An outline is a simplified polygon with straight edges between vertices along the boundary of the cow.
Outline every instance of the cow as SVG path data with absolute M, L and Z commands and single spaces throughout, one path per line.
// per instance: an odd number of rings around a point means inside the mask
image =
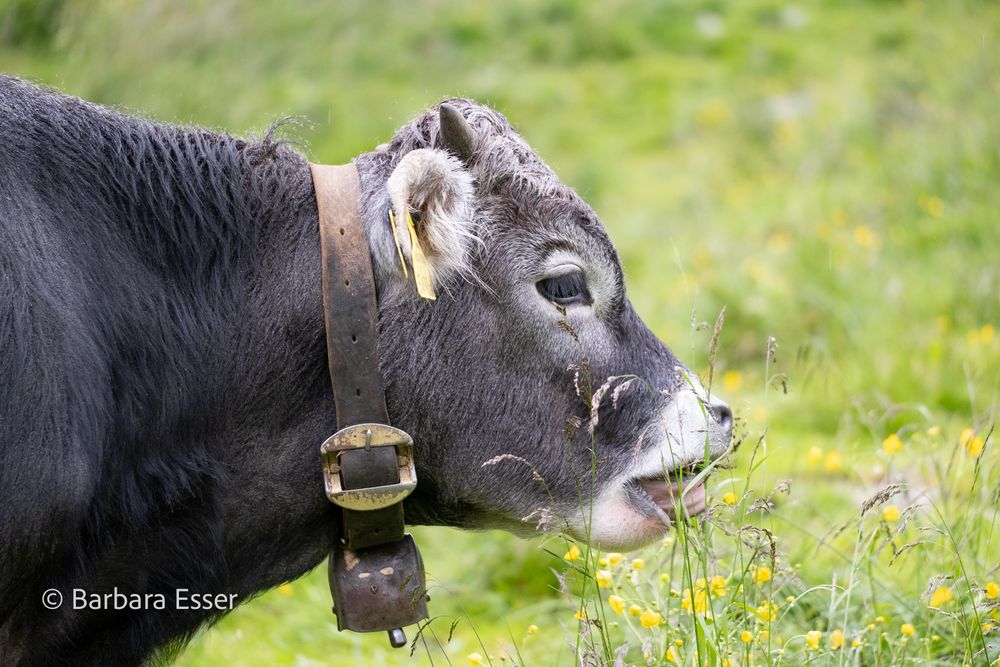
M 272 133 L 252 140 L 137 118 L 5 76 L 0 92 L 0 665 L 137 664 L 165 645 L 178 645 L 232 605 L 308 572 L 325 558 L 338 537 L 340 509 L 325 498 L 318 446 L 337 427 L 326 360 L 316 199 L 307 159 Z M 359 206 L 377 288 L 380 372 L 391 422 L 413 436 L 419 484 L 405 503 L 406 522 L 474 529 L 499 528 L 523 535 L 560 532 L 607 549 L 627 550 L 660 538 L 679 512 L 697 513 L 706 504 L 703 484 L 680 498 L 678 475 L 695 473 L 728 450 L 733 414 L 644 324 L 627 298 L 620 260 L 596 213 L 533 152 L 502 114 L 467 99 L 454 98 L 415 117 L 384 144 L 354 158 L 362 187 Z M 413 243 L 396 243 L 393 227 L 409 211 L 438 299 L 422 299 L 402 270 L 413 258 Z M 441 120 L 447 106 L 468 130 L 467 152 L 455 151 Z M 192 606 L 176 604 L 179 590 L 212 597 Z M 99 599 L 75 604 L 76 590 Z M 149 608 L 163 595 L 167 609 Z

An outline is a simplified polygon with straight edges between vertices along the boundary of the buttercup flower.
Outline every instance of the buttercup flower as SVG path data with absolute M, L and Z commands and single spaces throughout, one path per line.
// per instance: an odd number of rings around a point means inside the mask
M 901 625 L 900 631 L 902 635 L 907 636 L 912 636 L 916 633 L 915 627 L 909 623 L 905 623 Z
M 467 658 L 469 665 L 476 666 L 481 666 L 485 664 L 483 656 L 477 652 L 473 652 L 468 654 Z
M 984 590 L 985 596 L 989 599 L 997 599 L 1000 594 L 1000 585 L 992 581 L 987 583 Z
M 725 493 L 722 498 L 722 502 L 730 506 L 735 505 L 737 501 L 737 497 L 735 493 L 731 491 Z
M 633 616 L 640 616 L 642 612 L 642 608 L 637 605 L 633 604 L 628 609 L 629 614 Z
M 706 612 L 708 605 L 708 596 L 704 586 L 700 587 L 696 586 L 694 593 L 689 589 L 684 589 L 682 596 L 681 605 L 684 610 L 689 612 L 693 612 L 697 614 L 702 614 Z
M 620 615 L 622 614 L 625 607 L 625 600 L 617 595 L 610 595 L 607 599 L 609 605 L 614 613 Z
M 765 602 L 757 607 L 754 612 L 758 619 L 766 623 L 773 622 L 776 618 L 778 606 L 773 602 Z
M 615 567 L 623 561 L 624 557 L 621 553 L 611 552 L 606 555 L 608 566 Z
M 811 465 L 815 465 L 819 463 L 822 459 L 823 455 L 823 450 L 817 446 L 813 446 L 808 450 L 807 457 L 807 462 Z
M 831 650 L 838 650 L 843 646 L 844 640 L 844 633 L 842 629 L 837 629 L 830 633 L 829 640 L 829 645 Z
M 631 567 L 636 570 L 641 569 L 645 567 L 645 561 L 640 558 L 632 561 Z
M 740 639 L 743 643 L 748 644 L 753 640 L 753 634 L 747 630 L 743 630 L 740 635 Z
M 938 608 L 951 601 L 953 597 L 950 587 L 942 586 L 932 592 L 929 602 L 929 606 Z
M 772 580 L 772 571 L 769 567 L 765 566 L 761 566 L 757 568 L 755 575 L 755 581 L 759 584 L 763 584 Z
M 640 614 L 640 621 L 641 625 L 646 628 L 653 628 L 659 626 L 661 622 L 661 618 L 660 614 L 650 609 L 647 609 Z
M 883 450 L 886 454 L 891 455 L 898 453 L 903 447 L 903 443 L 897 434 L 893 433 L 888 436 L 883 440 L 882 445 Z
M 580 560 L 582 555 L 580 548 L 576 544 L 572 544 L 569 549 L 563 557 L 563 559 L 569 562 Z
M 900 516 L 900 512 L 898 508 L 894 505 L 889 505 L 884 508 L 882 516 L 885 521 L 891 523 L 896 522 Z
M 822 637 L 822 632 L 816 630 L 812 630 L 806 633 L 806 643 L 809 648 L 813 650 L 817 650 L 819 646 L 819 643 Z
M 534 624 L 530 625 L 527 630 L 527 633 L 532 635 L 537 633 L 538 631 L 538 626 Z
M 712 594 L 718 597 L 723 597 L 727 594 L 726 581 L 724 577 L 717 575 L 711 578 L 710 583 L 710 589 Z
M 612 585 L 612 573 L 607 570 L 598 570 L 595 574 L 595 580 L 599 588 L 610 588 Z
M 842 454 L 838 451 L 831 451 L 826 456 L 823 463 L 824 467 L 829 471 L 834 472 L 840 470 L 842 467 Z

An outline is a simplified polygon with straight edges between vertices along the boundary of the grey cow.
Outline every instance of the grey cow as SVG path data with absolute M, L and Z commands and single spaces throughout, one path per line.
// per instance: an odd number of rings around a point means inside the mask
M 321 562 L 338 536 L 339 510 L 324 497 L 317 447 L 336 427 L 326 364 L 316 203 L 306 159 L 270 137 L 255 141 L 148 122 L 5 77 L 0 79 L 0 509 L 0 664 L 132 664 L 146 659 L 157 646 L 184 639 L 223 609 L 45 609 L 40 596 L 48 589 L 172 596 L 177 589 L 246 597 L 303 574 Z M 678 499 L 677 473 L 692 472 L 727 449 L 732 415 L 643 323 L 627 299 L 620 261 L 596 214 L 541 161 L 501 114 L 467 99 L 447 100 L 470 135 L 466 151 L 448 150 L 436 106 L 401 128 L 390 142 L 354 159 L 362 180 L 361 208 L 378 290 L 381 371 L 391 423 L 413 435 L 420 483 L 404 505 L 408 523 L 506 529 L 521 534 L 558 530 L 607 548 L 630 549 L 662 536 L 681 503 L 693 514 L 705 505 L 703 486 Z M 411 211 L 439 299 L 423 300 L 401 270 L 412 251 L 402 221 Z M 392 209 L 401 241 L 397 250 L 389 217 Z

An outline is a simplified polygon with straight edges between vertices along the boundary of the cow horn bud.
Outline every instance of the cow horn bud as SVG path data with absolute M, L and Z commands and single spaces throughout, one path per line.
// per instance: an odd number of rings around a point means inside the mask
M 458 157 L 464 162 L 468 162 L 472 155 L 474 139 L 473 130 L 465 119 L 455 107 L 447 103 L 441 103 L 439 110 L 440 132 L 440 142 L 445 148 Z

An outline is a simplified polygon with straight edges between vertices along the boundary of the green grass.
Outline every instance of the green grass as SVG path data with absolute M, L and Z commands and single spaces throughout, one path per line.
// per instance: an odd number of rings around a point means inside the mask
M 464 93 L 506 112 L 530 142 L 600 213 L 621 253 L 632 300 L 651 327 L 696 371 L 706 373 L 711 329 L 692 326 L 727 311 L 715 366 L 716 385 L 738 410 L 746 437 L 732 468 L 712 477 L 713 516 L 612 567 L 584 550 L 580 561 L 565 562 L 562 540 L 524 542 L 503 534 L 416 529 L 433 586 L 431 610 L 440 617 L 425 631 L 413 657 L 388 649 L 383 637 L 336 634 L 323 570 L 245 605 L 194 640 L 176 664 L 468 664 L 472 652 L 495 664 L 572 665 L 589 644 L 597 661 L 611 663 L 620 645 L 631 664 L 663 664 L 669 646 L 684 664 L 841 664 L 984 664 L 1000 655 L 1000 634 L 980 631 L 995 609 L 980 590 L 1000 577 L 1000 540 L 996 539 L 1000 461 L 993 437 L 977 459 L 959 441 L 967 427 L 985 438 L 997 420 L 1000 383 L 1000 121 L 1000 6 L 986 2 L 606 2 L 406 3 L 164 2 L 8 2 L 0 7 L 0 69 L 158 119 L 260 133 L 279 115 L 305 116 L 313 125 L 292 130 L 313 159 L 338 163 L 387 139 L 398 125 L 444 96 Z M 684 610 L 685 590 L 722 576 L 727 595 L 707 595 L 712 617 Z M 607 606 L 611 594 L 662 617 L 654 629 Z M 902 484 L 898 494 L 861 515 L 861 503 L 889 484 Z M 926 593 L 947 585 L 953 598 L 934 611 Z M 774 495 L 766 512 L 752 506 L 786 478 L 791 490 Z M 778 606 L 770 625 L 753 612 L 771 600 Z M 889 456 L 881 442 L 898 432 L 903 450 Z M 598 588 L 594 570 L 607 570 L 614 588 Z M 776 562 L 764 546 L 759 528 L 773 534 Z M 881 519 L 890 503 L 903 513 L 895 523 Z M 844 648 L 830 649 L 830 635 L 843 629 Z M 816 651 L 807 646 L 808 631 L 822 631 Z M 774 576 L 762 585 L 753 577 L 766 565 Z M 830 452 L 840 453 L 840 467 L 823 465 Z M 777 340 L 775 359 L 768 359 L 768 337 Z M 630 570 L 632 557 L 643 558 L 646 568 Z M 731 490 L 739 499 L 733 506 L 720 501 Z

